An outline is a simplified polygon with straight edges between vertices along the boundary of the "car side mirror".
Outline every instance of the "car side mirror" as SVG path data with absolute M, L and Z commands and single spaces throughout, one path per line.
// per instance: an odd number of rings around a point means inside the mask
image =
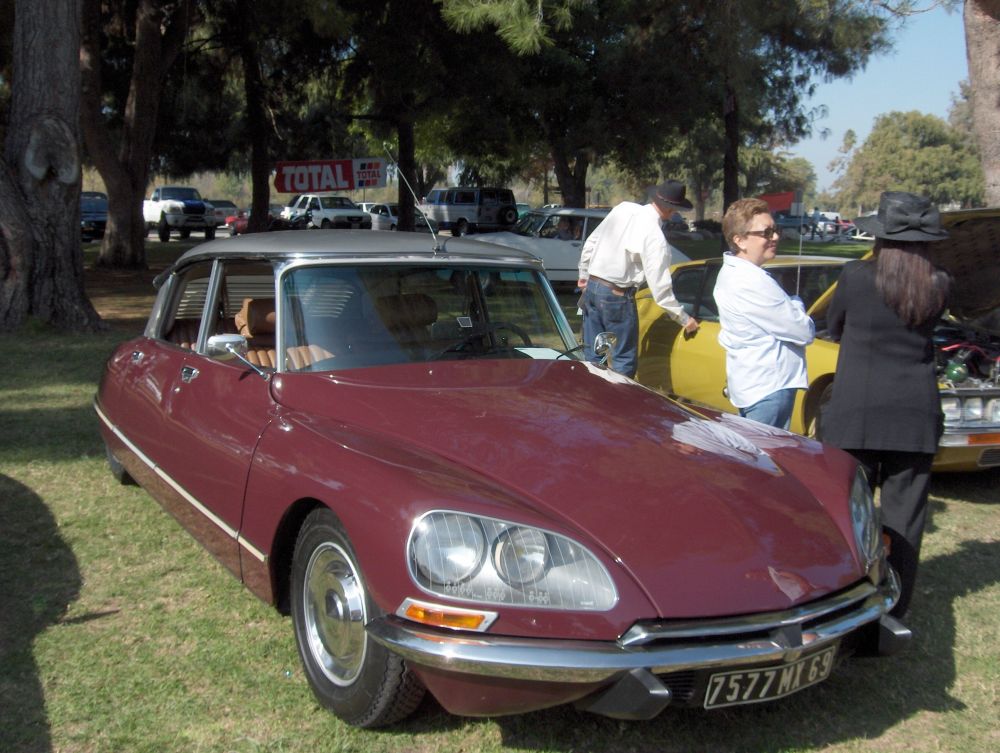
M 595 354 L 601 358 L 597 365 L 603 368 L 607 368 L 609 359 L 611 352 L 617 344 L 618 340 L 617 336 L 612 332 L 601 332 L 595 337 L 594 350 Z
M 221 360 L 229 360 L 235 357 L 245 358 L 248 351 L 247 339 L 243 336 L 238 334 L 217 334 L 209 337 L 206 347 L 207 356 Z

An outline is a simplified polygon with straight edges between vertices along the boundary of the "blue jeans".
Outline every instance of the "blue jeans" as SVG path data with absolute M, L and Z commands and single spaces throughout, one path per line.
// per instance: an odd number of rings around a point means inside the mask
M 617 344 L 611 353 L 610 366 L 615 372 L 634 378 L 637 368 L 638 332 L 638 315 L 634 295 L 634 289 L 622 294 L 593 280 L 589 280 L 579 302 L 583 313 L 583 338 L 585 359 L 596 363 L 601 360 L 594 351 L 594 339 L 600 332 L 613 332 L 617 337 Z
M 788 429 L 796 395 L 796 389 L 781 389 L 767 396 L 751 406 L 739 409 L 739 414 L 743 417 L 783 429 Z

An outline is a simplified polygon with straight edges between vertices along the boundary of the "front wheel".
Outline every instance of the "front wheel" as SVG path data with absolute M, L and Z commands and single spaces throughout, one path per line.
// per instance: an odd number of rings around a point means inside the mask
M 469 226 L 467 220 L 463 219 L 458 220 L 453 227 L 452 232 L 452 236 L 466 236 L 469 232 Z
M 165 243 L 169 241 L 170 235 L 170 228 L 166 221 L 165 217 L 161 217 L 157 227 L 159 241 Z
M 318 508 L 307 517 L 296 541 L 291 577 L 292 615 L 298 649 L 308 681 L 318 701 L 347 723 L 360 727 L 378 727 L 398 721 L 413 713 L 423 696 L 425 690 L 400 657 L 368 638 L 364 626 L 370 619 L 383 615 L 371 599 L 348 537 L 334 514 L 326 508 Z
M 209 227 L 205 228 L 204 232 L 204 236 L 206 240 L 211 240 L 215 238 L 216 231 L 216 227 L 212 226 L 214 227 Z

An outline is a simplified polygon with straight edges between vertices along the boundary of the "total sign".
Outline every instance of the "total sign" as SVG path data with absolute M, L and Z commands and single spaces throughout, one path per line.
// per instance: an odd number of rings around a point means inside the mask
M 314 193 L 332 191 L 346 191 L 358 188 L 386 187 L 386 173 L 384 160 L 376 158 L 296 161 L 278 162 L 276 166 L 275 183 L 275 190 L 280 193 Z

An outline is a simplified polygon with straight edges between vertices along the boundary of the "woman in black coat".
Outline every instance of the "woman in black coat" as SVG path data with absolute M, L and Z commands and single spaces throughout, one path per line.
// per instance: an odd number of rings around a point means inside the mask
M 855 224 L 875 236 L 874 259 L 846 264 L 826 316 L 830 335 L 841 342 L 832 396 L 821 417 L 821 439 L 853 454 L 864 467 L 872 488 L 880 487 L 883 526 L 890 539 L 889 561 L 901 578 L 901 596 L 892 614 L 905 615 L 912 597 L 926 515 L 931 465 L 943 427 L 932 333 L 946 305 L 949 283 L 947 274 L 933 265 L 927 244 L 948 237 L 940 225 L 939 214 L 928 200 L 905 192 L 883 192 L 877 216 L 858 219 Z

